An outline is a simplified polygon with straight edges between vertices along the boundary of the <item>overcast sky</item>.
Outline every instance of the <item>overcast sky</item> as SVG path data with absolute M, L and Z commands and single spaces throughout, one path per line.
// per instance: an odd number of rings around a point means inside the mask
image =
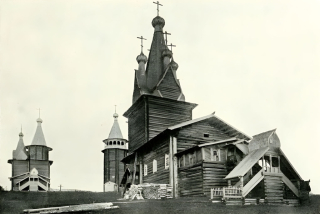
M 54 161 L 51 167 L 51 188 L 57 188 L 61 184 L 63 188 L 99 191 L 103 191 L 103 139 L 107 138 L 113 122 L 114 105 L 117 105 L 117 111 L 121 116 L 131 105 L 135 70 L 139 67 L 135 58 L 140 52 L 140 41 L 135 37 L 142 36 L 146 37 L 144 52 L 148 54 L 153 34 L 152 20 L 156 15 L 156 5 L 150 0 L 133 1 L 81 0 L 52 0 L 48 1 L 14 0 L 1 0 L 0 5 L 0 145 L 0 185 L 10 189 L 11 165 L 7 163 L 18 143 L 20 128 L 22 123 L 25 145 L 30 145 L 36 130 L 37 108 L 41 108 L 42 125 L 47 144 L 51 148 L 50 159 Z M 319 171 L 320 133 L 320 1 L 310 0 L 293 1 L 260 0 L 175 1 L 161 0 L 160 15 L 167 21 L 164 30 L 169 31 L 168 42 L 177 46 L 173 49 L 175 61 L 179 64 L 178 75 L 187 101 L 199 104 L 193 113 L 194 119 L 216 111 L 216 115 L 246 134 L 253 135 L 276 128 L 284 152 L 304 180 L 311 179 L 312 193 L 320 193 L 320 175 Z M 118 117 L 123 136 L 127 136 L 126 118 Z

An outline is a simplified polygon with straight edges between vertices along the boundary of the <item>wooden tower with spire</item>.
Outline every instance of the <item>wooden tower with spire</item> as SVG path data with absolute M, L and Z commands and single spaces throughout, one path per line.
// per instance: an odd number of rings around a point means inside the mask
M 52 149 L 46 145 L 46 143 L 42 129 L 41 124 L 43 122 L 41 118 L 37 118 L 37 128 L 32 142 L 30 146 L 25 146 L 23 140 L 23 136 L 22 129 L 19 135 L 19 141 L 17 147 L 17 149 L 13 151 L 13 155 L 12 159 L 8 160 L 8 163 L 12 164 L 12 177 L 10 178 L 11 182 L 11 190 L 16 191 L 48 191 L 50 187 L 50 166 L 54 162 L 49 160 L 49 151 L 52 151 Z
M 198 104 L 186 102 L 179 79 L 177 77 L 178 64 L 173 59 L 173 53 L 168 47 L 164 35 L 172 35 L 162 30 L 165 24 L 165 20 L 159 16 L 159 2 L 156 2 L 158 14 L 152 21 L 152 25 L 154 28 L 154 32 L 151 46 L 149 54 L 149 59 L 145 56 L 142 49 L 140 54 L 136 59 L 139 65 L 137 70 L 135 70 L 134 81 L 134 87 L 132 101 L 132 106 L 123 115 L 128 118 L 129 143 L 129 153 L 135 150 L 170 126 L 193 119 L 192 118 L 192 111 Z
M 113 114 L 114 122 L 108 137 L 107 139 L 103 140 L 105 147 L 102 151 L 104 154 L 104 169 L 103 186 L 104 192 L 113 191 L 118 191 L 119 186 L 125 170 L 125 165 L 120 161 L 127 155 L 128 145 L 128 141 L 123 138 L 121 130 L 119 126 L 118 119 L 118 115 L 116 112 Z

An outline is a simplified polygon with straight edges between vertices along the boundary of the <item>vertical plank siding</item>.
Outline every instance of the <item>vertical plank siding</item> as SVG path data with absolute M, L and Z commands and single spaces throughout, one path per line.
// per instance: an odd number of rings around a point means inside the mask
M 195 123 L 183 128 L 179 133 L 178 138 L 180 137 L 182 138 L 189 137 L 201 139 L 205 140 L 216 141 L 222 140 L 230 138 L 230 136 L 229 136 L 210 124 L 209 122 L 205 120 L 206 121 L 202 121 Z M 209 134 L 209 136 L 208 137 L 204 137 L 204 134 Z
M 176 81 L 175 80 L 174 76 L 170 67 L 166 75 L 158 87 L 158 89 L 164 97 L 176 100 L 179 98 L 181 91 L 181 90 Z
M 128 127 L 129 147 L 129 152 L 131 152 L 137 148 L 145 143 L 147 139 L 147 135 L 145 127 L 146 127 L 146 116 L 145 114 L 146 108 L 144 100 L 141 100 L 136 107 L 130 115 L 128 119 Z
M 149 112 L 148 116 L 149 124 L 148 131 L 149 129 L 149 140 L 151 139 L 169 127 L 192 119 L 192 108 L 188 103 L 174 100 L 166 99 L 160 99 L 156 97 L 148 97 L 148 102 Z
M 165 184 L 169 184 L 169 169 L 165 169 L 165 154 L 169 154 L 169 136 L 168 139 L 164 139 L 162 143 L 160 145 L 158 142 L 157 146 L 151 147 L 148 148 L 148 152 L 146 152 L 140 156 L 140 160 L 143 164 L 147 165 L 147 175 L 143 175 L 143 183 L 152 183 Z M 157 172 L 153 173 L 153 160 L 157 160 Z
M 49 161 L 44 160 L 40 161 L 42 160 L 30 160 L 30 169 L 31 171 L 34 167 L 35 168 L 37 169 L 39 174 L 44 176 L 49 177 L 50 175 L 50 165 Z
M 106 149 L 103 151 L 104 155 L 104 183 L 108 182 L 109 181 L 116 183 L 120 185 L 125 169 L 125 167 L 124 163 L 120 162 L 126 155 L 126 150 L 115 148 L 113 149 Z
M 169 127 L 192 119 L 192 109 L 197 105 L 191 103 L 147 95 L 143 95 L 128 109 L 124 116 L 128 118 L 129 144 L 129 153 L 133 151 Z

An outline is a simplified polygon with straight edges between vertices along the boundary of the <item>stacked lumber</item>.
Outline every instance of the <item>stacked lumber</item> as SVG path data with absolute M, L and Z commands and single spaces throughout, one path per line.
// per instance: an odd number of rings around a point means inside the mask
M 280 176 L 269 174 L 271 175 L 265 175 L 264 181 L 265 189 L 265 199 L 268 204 L 275 204 L 273 205 L 283 204 L 284 185 L 283 184 Z
M 133 200 L 135 199 L 139 199 L 137 200 L 143 199 L 141 192 L 142 188 L 137 185 L 131 185 L 130 189 L 124 194 L 124 198 L 127 199 Z
M 259 200 L 260 199 L 252 198 L 245 198 L 244 201 L 244 205 L 257 205 Z
M 58 213 L 85 212 L 102 210 L 111 209 L 116 209 L 120 207 L 118 206 L 113 206 L 113 204 L 111 203 L 96 203 L 92 204 L 88 204 L 76 205 L 57 207 L 46 208 L 32 209 L 27 209 L 22 211 L 25 213 L 44 214 Z
M 172 198 L 173 189 L 171 185 L 165 184 L 152 184 L 146 183 L 148 184 L 131 185 L 130 189 L 125 193 L 124 198 L 127 199 L 133 200 L 134 199 L 155 199 L 168 198 Z
M 228 185 L 226 180 L 224 179 L 227 175 L 228 174 L 226 166 L 223 162 L 211 161 L 207 161 L 203 162 L 203 191 L 205 195 L 210 196 L 210 191 L 212 188 L 225 187 Z
M 243 200 L 241 199 L 229 198 L 231 199 L 226 200 L 226 205 L 243 205 Z

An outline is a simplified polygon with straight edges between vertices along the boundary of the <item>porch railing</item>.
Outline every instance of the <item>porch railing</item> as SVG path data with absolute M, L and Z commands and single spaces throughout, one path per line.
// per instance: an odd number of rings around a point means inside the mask
M 222 199 L 233 198 L 242 198 L 242 188 L 238 187 L 230 186 L 229 187 L 213 188 L 211 190 L 211 199 L 212 199 L 217 196 L 222 197 Z

